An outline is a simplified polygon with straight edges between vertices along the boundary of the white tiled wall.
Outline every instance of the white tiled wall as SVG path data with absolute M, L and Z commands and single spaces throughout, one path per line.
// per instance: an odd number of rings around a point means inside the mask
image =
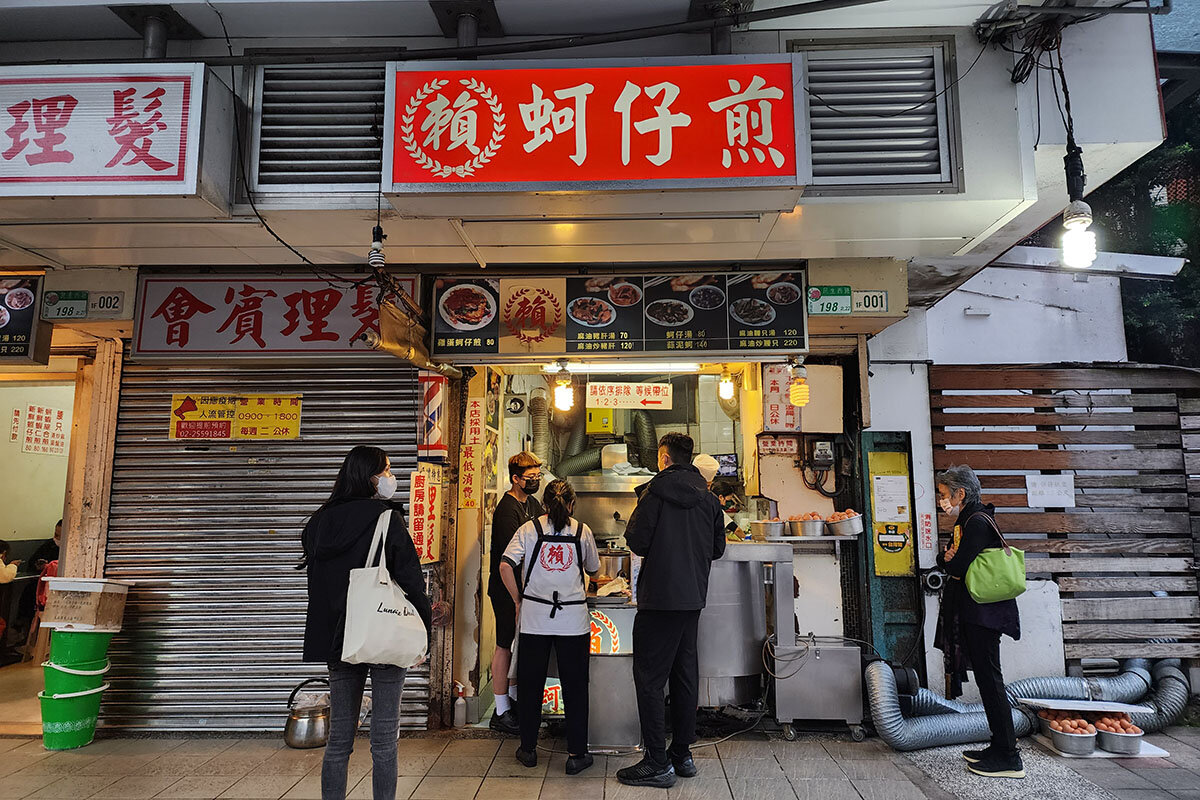
M 734 423 L 724 412 L 719 405 L 717 391 L 719 377 L 715 375 L 701 375 L 699 379 L 698 399 L 699 409 L 699 426 L 691 426 L 699 430 L 692 435 L 697 439 L 695 451 L 712 454 L 736 452 L 737 435 Z

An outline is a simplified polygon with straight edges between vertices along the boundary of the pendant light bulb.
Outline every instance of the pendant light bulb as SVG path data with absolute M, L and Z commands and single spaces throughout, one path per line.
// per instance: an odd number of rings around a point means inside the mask
M 572 409 L 574 404 L 574 390 L 572 377 L 570 372 L 564 367 L 559 371 L 554 390 L 554 407 L 560 411 L 568 411 Z
M 726 367 L 722 372 L 718 386 L 718 394 L 721 400 L 732 400 L 735 394 L 735 387 L 732 375 Z
M 1062 239 L 1062 262 L 1065 266 L 1078 269 L 1088 268 L 1093 264 L 1097 256 L 1097 240 L 1095 232 L 1089 229 L 1092 222 L 1092 214 L 1089 206 L 1080 199 L 1070 203 L 1063 215 L 1063 223 L 1065 230 Z
M 791 377 L 788 394 L 790 403 L 797 407 L 804 407 L 810 402 L 810 387 L 807 381 L 807 371 L 801 364 L 795 363 L 790 366 Z

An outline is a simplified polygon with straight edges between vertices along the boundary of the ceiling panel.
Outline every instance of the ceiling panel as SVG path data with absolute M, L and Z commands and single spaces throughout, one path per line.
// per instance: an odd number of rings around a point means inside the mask
M 566 35 L 578 33 L 596 33 L 687 21 L 690 0 L 606 0 L 599 2 L 591 0 L 497 0 L 496 7 L 507 35 Z
M 0 2 L 0 41 L 42 41 L 76 39 L 85 40 L 108 39 L 141 39 L 138 34 L 106 7 L 99 5 L 80 7 L 53 7 L 48 3 L 38 7 L 6 8 Z M 47 52 L 44 58 L 52 58 L 62 54 Z

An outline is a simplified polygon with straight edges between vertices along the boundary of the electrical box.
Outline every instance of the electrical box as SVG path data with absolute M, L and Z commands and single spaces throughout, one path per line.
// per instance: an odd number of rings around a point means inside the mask
M 810 392 L 810 402 L 800 410 L 801 432 L 806 433 L 840 434 L 844 432 L 843 372 L 841 367 L 832 365 L 805 365 Z
M 586 433 L 590 435 L 597 434 L 610 434 L 614 433 L 614 416 L 613 409 L 609 408 L 587 408 Z
M 807 454 L 807 466 L 818 471 L 832 469 L 835 463 L 834 447 L 832 439 L 810 439 L 808 442 L 809 446 Z

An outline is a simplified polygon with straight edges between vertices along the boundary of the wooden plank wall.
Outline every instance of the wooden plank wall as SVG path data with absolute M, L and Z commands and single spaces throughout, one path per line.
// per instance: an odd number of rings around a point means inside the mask
M 1195 373 L 1167 368 L 1052 368 L 1002 367 L 931 367 L 930 380 L 935 469 L 964 463 L 979 473 L 986 502 L 995 503 L 1000 529 L 1027 553 L 1027 573 L 1033 578 L 1056 580 L 1061 593 L 1066 657 L 1072 662 L 1089 657 L 1200 657 L 1200 596 L 1197 589 L 1197 565 L 1200 561 L 1200 378 Z M 1073 473 L 1076 508 L 1029 508 L 1024 475 Z M 955 519 L 939 514 L 939 532 L 945 544 Z

